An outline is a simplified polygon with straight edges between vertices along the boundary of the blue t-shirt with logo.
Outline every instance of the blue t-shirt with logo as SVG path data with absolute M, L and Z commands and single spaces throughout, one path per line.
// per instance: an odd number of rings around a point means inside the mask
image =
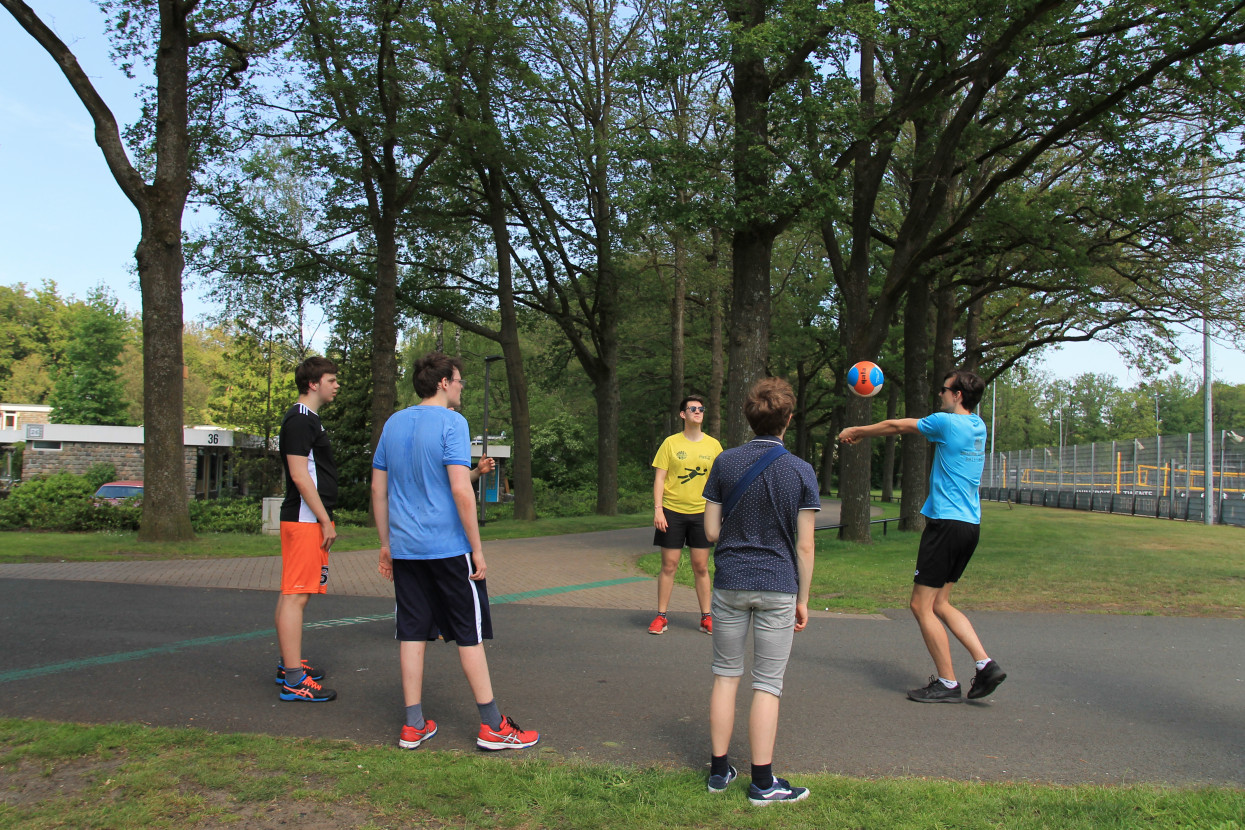
M 439 559 L 470 553 L 471 547 L 460 519 L 450 487 L 447 465 L 472 466 L 467 420 L 455 411 L 436 405 L 415 405 L 392 415 L 386 423 L 374 455 L 373 468 L 387 472 L 391 556 L 395 559 Z
M 960 414 L 938 412 L 918 420 L 918 430 L 935 445 L 935 455 L 930 475 L 930 491 L 921 511 L 923 515 L 935 519 L 948 519 L 980 524 L 981 516 L 979 487 L 984 464 L 987 431 L 983 420 L 974 413 Z

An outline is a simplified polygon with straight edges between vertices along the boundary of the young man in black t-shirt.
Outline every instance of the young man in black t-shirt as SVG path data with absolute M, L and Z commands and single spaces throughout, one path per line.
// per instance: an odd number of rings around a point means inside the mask
M 326 431 L 318 415 L 319 407 L 334 400 L 339 387 L 336 364 L 324 357 L 310 357 L 298 366 L 294 374 L 300 397 L 284 416 L 279 437 L 279 449 L 286 482 L 286 495 L 281 507 L 282 589 L 276 608 L 275 621 L 281 656 L 276 678 L 283 701 L 323 702 L 335 699 L 336 693 L 319 685 L 323 675 L 302 658 L 301 647 L 304 609 L 311 595 L 326 593 L 329 551 L 336 537 L 332 513 L 337 498 L 337 473 Z

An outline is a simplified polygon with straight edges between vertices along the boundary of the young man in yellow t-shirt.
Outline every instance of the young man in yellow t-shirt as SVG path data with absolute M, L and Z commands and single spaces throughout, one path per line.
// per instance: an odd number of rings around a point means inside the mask
M 654 497 L 654 545 L 661 549 L 662 569 L 658 576 L 658 614 L 648 628 L 649 634 L 660 635 L 668 629 L 667 611 L 677 568 L 685 545 L 690 548 L 695 588 L 701 612 L 700 631 L 712 635 L 712 620 L 710 612 L 711 588 L 708 572 L 709 542 L 705 535 L 703 487 L 715 458 L 723 451 L 719 441 L 701 431 L 705 410 L 704 399 L 697 395 L 689 395 L 680 402 L 679 416 L 684 422 L 683 431 L 670 436 L 663 442 L 651 464 L 655 468 Z

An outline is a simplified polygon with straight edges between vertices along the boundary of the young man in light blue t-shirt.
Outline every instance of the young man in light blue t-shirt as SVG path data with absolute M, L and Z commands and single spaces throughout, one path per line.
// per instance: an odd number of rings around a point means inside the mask
M 372 505 L 380 540 L 379 573 L 395 583 L 396 624 L 406 715 L 398 745 L 412 750 L 436 734 L 437 724 L 422 715 L 422 689 L 426 643 L 440 637 L 457 643 L 461 663 L 482 718 L 476 746 L 486 750 L 529 748 L 539 740 L 538 732 L 522 729 L 498 710 L 482 641 L 493 638 L 485 578 L 486 568 L 477 520 L 473 482 L 494 467 L 491 459 L 483 458 L 477 469 L 471 469 L 469 433 L 465 417 L 452 409 L 461 407 L 463 385 L 461 361 L 434 351 L 413 363 L 413 385 L 422 402 L 392 415 L 384 426 L 373 460 Z
M 974 373 L 963 369 L 948 372 L 939 391 L 940 411 L 921 419 L 893 419 L 866 426 L 846 428 L 838 439 L 848 445 L 861 439 L 902 434 L 922 434 L 936 446 L 930 477 L 929 494 L 920 512 L 928 518 L 920 543 L 910 605 L 937 670 L 927 686 L 907 692 L 913 701 L 961 703 L 961 687 L 955 677 L 945 625 L 971 654 L 977 666 L 968 699 L 988 697 L 1007 676 L 996 662 L 989 658 L 967 617 L 949 603 L 950 590 L 962 575 L 978 543 L 981 517 L 979 489 L 985 454 L 986 430 L 983 420 L 973 412 L 984 391 L 984 381 Z

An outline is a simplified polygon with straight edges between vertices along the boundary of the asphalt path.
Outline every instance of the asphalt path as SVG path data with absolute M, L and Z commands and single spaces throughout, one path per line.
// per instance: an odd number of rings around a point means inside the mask
M 847 775 L 1081 783 L 1245 784 L 1245 620 L 973 612 L 978 632 L 1010 677 L 990 700 L 955 705 L 913 703 L 903 690 L 924 684 L 931 668 L 915 624 L 905 610 L 879 619 L 816 618 L 796 638 L 783 699 L 775 767 L 780 774 L 827 771 Z M 339 691 L 339 700 L 321 704 L 280 702 L 273 679 L 276 650 L 271 592 L 48 580 L 0 579 L 0 716 L 196 727 L 214 731 L 342 738 L 366 744 L 393 745 L 403 720 L 391 600 L 373 597 L 315 596 L 308 607 L 304 653 L 329 673 L 324 684 Z M 651 611 L 510 604 L 493 606 L 495 639 L 486 645 L 497 698 L 504 713 L 544 735 L 537 753 L 605 762 L 705 767 L 708 760 L 707 714 L 711 639 L 696 632 L 694 615 L 673 615 L 670 632 L 657 638 L 644 633 Z M 478 719 L 452 644 L 430 644 L 423 708 L 441 727 L 429 749 L 472 751 Z M 732 757 L 746 762 L 747 683 L 741 689 Z M 961 649 L 955 656 L 962 681 L 971 677 L 972 664 Z

